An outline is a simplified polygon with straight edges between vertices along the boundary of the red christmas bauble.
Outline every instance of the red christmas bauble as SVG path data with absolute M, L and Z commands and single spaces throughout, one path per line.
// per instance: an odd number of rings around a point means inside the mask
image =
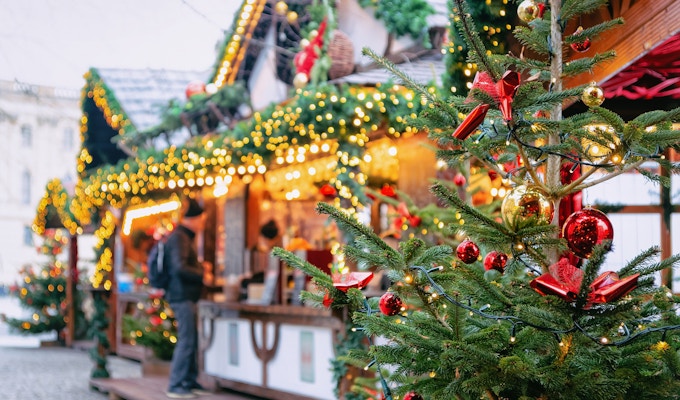
M 471 241 L 466 239 L 457 246 L 456 253 L 458 258 L 466 264 L 470 264 L 474 262 L 478 259 L 480 252 L 479 247 L 475 243 Z
M 395 198 L 397 197 L 396 193 L 393 187 L 389 185 L 385 184 L 381 189 L 381 193 L 383 196 Z
M 205 83 L 198 81 L 191 81 L 187 86 L 185 92 L 186 98 L 189 99 L 193 96 L 196 95 L 201 94 L 205 94 L 206 92 L 206 87 Z
M 459 173 L 454 176 L 453 181 L 455 185 L 460 187 L 466 184 L 466 179 L 464 175 L 460 173 Z
M 411 392 L 406 393 L 403 398 L 403 400 L 424 400 L 422 396 L 416 392 L 415 391 L 411 391 Z
M 495 251 L 490 251 L 485 257 L 483 262 L 485 270 L 489 270 L 494 269 L 502 273 L 508 260 L 508 256 L 504 253 Z
M 332 185 L 328 184 L 324 184 L 320 189 L 320 192 L 324 197 L 329 198 L 334 198 L 337 194 L 337 190 Z
M 383 314 L 389 316 L 393 316 L 397 314 L 401 311 L 402 305 L 402 301 L 395 293 L 391 292 L 385 292 L 381 297 L 379 301 L 379 308 Z
M 562 236 L 566 239 L 568 246 L 573 253 L 579 257 L 584 258 L 588 258 L 591 254 L 594 247 L 604 241 L 613 239 L 613 228 L 611 223 L 605 214 L 598 210 L 591 208 L 586 208 L 572 214 L 566 219 L 562 228 Z
M 580 42 L 573 43 L 569 46 L 575 51 L 580 52 L 585 52 L 590 48 L 591 44 L 591 42 L 589 38 L 585 38 L 584 40 Z M 576 34 L 582 33 L 583 29 L 580 25 L 575 32 L 573 33 Z

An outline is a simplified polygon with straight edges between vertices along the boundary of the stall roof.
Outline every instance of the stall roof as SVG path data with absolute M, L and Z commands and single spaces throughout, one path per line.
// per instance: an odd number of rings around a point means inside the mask
M 111 92 L 109 95 L 115 97 L 125 114 L 136 130 L 141 131 L 152 127 L 160 122 L 160 116 L 159 107 L 166 105 L 173 99 L 185 101 L 185 91 L 189 83 L 193 81 L 204 82 L 208 76 L 208 72 L 162 70 L 150 69 L 135 70 L 98 68 L 97 72 Z
M 412 60 L 407 60 L 396 65 L 397 68 L 417 83 L 425 85 L 434 82 L 440 87 L 442 83 L 441 76 L 446 72 L 446 68 L 442 54 L 431 54 Z M 396 82 L 398 81 L 391 72 L 386 69 L 381 67 L 345 76 L 332 81 L 330 83 L 344 83 L 358 85 L 374 85 L 378 83 Z

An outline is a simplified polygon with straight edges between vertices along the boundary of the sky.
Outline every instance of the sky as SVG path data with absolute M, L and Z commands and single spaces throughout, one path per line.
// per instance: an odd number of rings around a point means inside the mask
M 0 80 L 78 90 L 86 84 L 83 76 L 91 67 L 106 68 L 153 69 L 209 71 L 217 58 L 217 51 L 225 36 L 242 1 L 238 0 L 0 0 Z

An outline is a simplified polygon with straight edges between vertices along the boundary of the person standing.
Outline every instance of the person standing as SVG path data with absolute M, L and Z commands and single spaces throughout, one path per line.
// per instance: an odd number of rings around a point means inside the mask
M 203 209 L 195 199 L 189 197 L 184 214 L 177 228 L 170 234 L 165 245 L 167 267 L 170 279 L 164 296 L 174 314 L 177 325 L 177 336 L 178 340 L 173 353 L 167 394 L 168 398 L 192 398 L 199 394 L 209 394 L 197 381 L 198 371 L 197 357 L 198 353 L 197 310 L 197 303 L 201 296 L 204 286 L 204 269 L 198 258 L 196 242 L 196 234 L 203 231 L 205 223 L 205 217 Z

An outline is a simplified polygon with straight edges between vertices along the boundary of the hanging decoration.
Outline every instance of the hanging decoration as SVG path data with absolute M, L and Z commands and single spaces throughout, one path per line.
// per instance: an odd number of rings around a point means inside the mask
M 487 271 L 492 270 L 496 270 L 502 273 L 508 260 L 508 256 L 504 253 L 496 251 L 490 251 L 485 257 L 483 262 L 484 268 Z
M 588 86 L 585 87 L 582 93 L 581 98 L 584 104 L 589 107 L 595 107 L 599 106 L 604 102 L 605 98 L 604 91 L 595 82 L 591 82 Z
M 396 315 L 401 311 L 403 306 L 402 301 L 398 295 L 394 292 L 388 291 L 381 296 L 379 300 L 379 308 L 382 313 L 387 316 L 392 316 Z
M 324 43 L 324 36 L 327 25 L 327 21 L 325 18 L 320 24 L 318 30 L 312 31 L 310 34 L 309 42 L 304 46 L 302 50 L 295 55 L 294 60 L 294 65 L 296 70 L 296 74 L 294 78 L 294 84 L 296 88 L 300 89 L 306 85 L 309 81 L 311 76 L 312 70 L 319 56 Z
M 529 23 L 538 18 L 542 18 L 543 14 L 545 10 L 545 3 L 539 3 L 533 0 L 524 0 L 518 5 L 517 12 L 518 17 L 525 23 Z
M 551 223 L 554 215 L 554 205 L 543 190 L 536 186 L 519 185 L 509 191 L 503 200 L 501 207 L 501 215 L 505 224 L 513 230 L 516 231 L 529 226 L 542 225 L 546 225 Z
M 588 51 L 591 45 L 591 40 L 587 37 L 582 40 L 578 42 L 571 43 L 570 46 L 573 50 L 578 52 L 581 53 Z M 583 32 L 583 27 L 581 26 L 580 25 L 572 35 L 574 36 L 579 35 Z
M 457 257 L 466 264 L 471 264 L 478 260 L 480 252 L 479 247 L 472 240 L 466 239 L 457 246 L 456 253 Z
M 611 223 L 605 214 L 597 209 L 589 208 L 585 208 L 574 213 L 567 218 L 562 229 L 562 236 L 566 239 L 569 249 L 577 256 L 583 258 L 589 258 L 594 247 L 606 240 L 612 241 L 613 237 L 613 228 Z

